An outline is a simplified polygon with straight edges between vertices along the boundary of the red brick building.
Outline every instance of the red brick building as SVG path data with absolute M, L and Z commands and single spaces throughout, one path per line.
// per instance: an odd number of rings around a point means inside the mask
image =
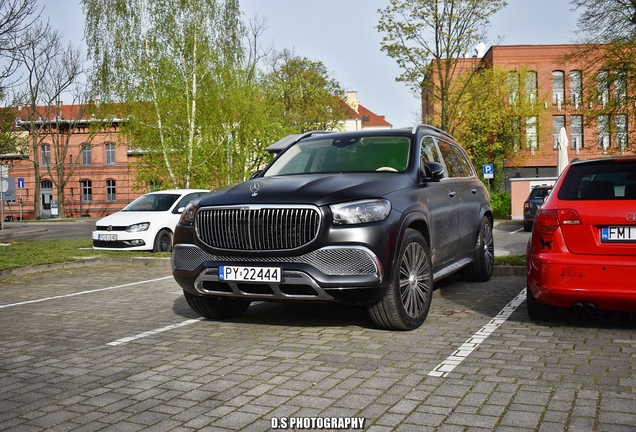
M 592 109 L 612 98 L 625 98 L 627 85 L 620 80 L 620 72 L 589 70 L 589 64 L 579 56 L 571 56 L 581 45 L 554 45 L 493 46 L 480 58 L 459 59 L 458 71 L 471 71 L 479 67 L 489 68 L 498 67 L 509 71 L 509 86 L 508 97 L 518 97 L 520 92 L 526 96 L 532 93 L 545 112 L 539 117 L 522 119 L 521 124 L 525 132 L 525 145 L 521 145 L 516 158 L 506 161 L 506 177 L 555 177 L 557 156 L 556 141 L 561 127 L 565 127 L 569 141 L 568 156 L 570 160 L 574 158 L 585 159 L 611 154 L 634 153 L 628 145 L 633 126 L 626 113 L 619 113 L 611 116 L 599 115 L 595 118 L 588 118 Z M 604 74 L 617 74 L 611 79 L 612 83 L 596 98 L 591 99 L 585 87 L 595 85 L 603 78 Z M 435 117 L 435 100 L 428 91 L 422 91 L 422 105 L 423 119 Z

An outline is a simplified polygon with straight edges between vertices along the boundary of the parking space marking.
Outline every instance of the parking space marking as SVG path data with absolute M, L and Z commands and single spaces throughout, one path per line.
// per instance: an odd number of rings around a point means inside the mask
M 441 363 L 428 373 L 428 376 L 441 377 L 446 377 L 460 364 L 483 342 L 497 329 L 503 324 L 526 298 L 526 289 L 524 288 L 518 295 L 499 312 L 497 316 L 484 326 Z
M 192 324 L 205 319 L 205 317 L 198 317 L 200 318 L 191 319 L 175 324 L 170 325 L 162 328 L 152 330 L 138 334 L 134 336 L 122 338 L 112 342 L 107 343 L 106 345 L 111 346 L 117 346 L 149 336 L 171 330 L 177 328 Z
M 160 278 L 147 280 L 120 285 L 96 289 L 56 296 L 26 301 L 15 303 L 10 304 L 0 305 L 0 309 L 5 308 L 36 303 L 52 300 L 71 297 L 105 291 L 126 287 L 142 284 L 146 283 L 155 282 L 172 278 L 172 276 L 167 276 Z
M 520 229 L 510 232 L 508 233 L 511 234 L 512 234 L 520 232 L 525 229 L 523 228 L 518 228 Z

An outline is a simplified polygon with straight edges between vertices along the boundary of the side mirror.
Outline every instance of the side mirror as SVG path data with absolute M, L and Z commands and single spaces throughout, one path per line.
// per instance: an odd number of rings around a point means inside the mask
M 185 209 L 185 207 L 179 207 L 177 210 L 177 214 L 179 214 L 183 213 L 183 212 Z
M 444 177 L 444 168 L 440 163 L 436 162 L 427 162 L 421 171 L 421 182 L 430 181 L 438 181 Z
M 249 179 L 251 180 L 252 179 L 259 177 L 263 171 L 262 170 L 258 170 L 260 171 L 257 171 L 251 175 Z

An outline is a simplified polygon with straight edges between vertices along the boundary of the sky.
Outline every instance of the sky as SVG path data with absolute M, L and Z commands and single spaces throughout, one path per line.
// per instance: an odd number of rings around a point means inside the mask
M 394 80 L 402 73 L 395 61 L 380 50 L 381 34 L 376 29 L 379 19 L 378 9 L 384 9 L 390 0 L 240 0 L 240 5 L 246 20 L 265 20 L 266 29 L 261 37 L 261 46 L 279 51 L 289 49 L 299 56 L 322 62 L 344 89 L 350 91 L 357 91 L 360 104 L 378 115 L 384 115 L 393 128 L 411 126 L 419 122 L 420 104 L 419 97 L 411 92 L 405 84 Z M 496 43 L 504 45 L 549 44 L 574 43 L 578 12 L 573 12 L 569 0 L 507 0 L 509 5 L 492 16 L 487 40 L 483 41 L 487 48 Z M 84 16 L 78 0 L 39 0 L 39 4 L 44 5 L 43 17 L 49 18 L 52 27 L 64 34 L 67 39 L 84 47 Z

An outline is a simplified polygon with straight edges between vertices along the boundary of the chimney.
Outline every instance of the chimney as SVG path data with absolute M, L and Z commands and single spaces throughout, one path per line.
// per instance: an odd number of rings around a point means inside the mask
M 345 100 L 348 105 L 357 113 L 358 113 L 358 104 L 359 106 L 358 92 L 356 91 L 346 91 Z

